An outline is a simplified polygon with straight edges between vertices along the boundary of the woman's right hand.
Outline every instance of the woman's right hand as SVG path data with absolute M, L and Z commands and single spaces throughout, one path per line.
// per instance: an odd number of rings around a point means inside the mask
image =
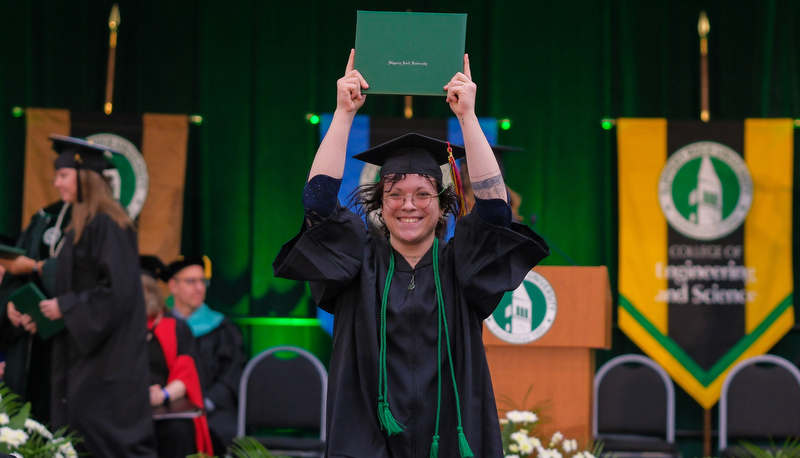
M 10 322 L 13 326 L 18 327 L 21 325 L 21 319 L 22 315 L 14 306 L 13 302 L 7 302 L 7 315 Z
M 36 324 L 33 320 L 31 316 L 26 314 L 22 314 L 20 318 L 20 322 L 24 329 L 32 334 L 36 334 L 37 330 Z
M 346 69 L 345 75 L 337 81 L 337 109 L 349 113 L 355 114 L 363 105 L 367 96 L 361 93 L 362 88 L 368 88 L 369 85 L 360 73 L 354 69 L 354 62 L 355 50 L 351 49 L 349 58 Z

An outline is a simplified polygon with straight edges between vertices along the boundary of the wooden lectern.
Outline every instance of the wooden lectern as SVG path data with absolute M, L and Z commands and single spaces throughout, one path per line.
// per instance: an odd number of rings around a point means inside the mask
M 542 427 L 543 439 L 558 430 L 568 438 L 577 440 L 582 445 L 591 439 L 592 398 L 595 369 L 594 349 L 608 349 L 611 345 L 611 294 L 607 267 L 572 267 L 538 266 L 533 269 L 548 281 L 556 294 L 557 308 L 555 320 L 549 330 L 537 340 L 524 344 L 507 343 L 496 336 L 484 325 L 483 339 L 500 416 L 512 408 L 501 401 L 508 397 L 522 410 L 544 406 L 543 414 L 551 420 Z M 531 387 L 526 403 L 522 405 L 526 394 Z

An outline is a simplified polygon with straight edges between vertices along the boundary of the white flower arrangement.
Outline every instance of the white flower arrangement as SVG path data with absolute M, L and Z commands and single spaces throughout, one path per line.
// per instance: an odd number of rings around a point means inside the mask
M 80 440 L 72 434 L 66 434 L 65 428 L 52 434 L 45 426 L 29 417 L 30 411 L 30 402 L 22 406 L 18 401 L 18 396 L 12 392 L 0 382 L 0 452 L 21 458 L 77 458 L 78 455 L 73 445 Z
M 596 449 L 591 452 L 586 450 L 580 451 L 576 439 L 565 439 L 562 433 L 556 432 L 547 442 L 546 448 L 543 441 L 536 436 L 535 431 L 538 425 L 539 419 L 538 414 L 528 411 L 513 410 L 506 413 L 506 418 L 501 419 L 503 448 L 505 458 L 524 458 L 528 457 L 545 458 L 595 458 L 599 454 Z

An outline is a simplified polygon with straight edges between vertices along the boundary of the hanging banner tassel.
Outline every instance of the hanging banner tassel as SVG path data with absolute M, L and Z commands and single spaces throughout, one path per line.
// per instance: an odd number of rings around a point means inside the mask
M 467 208 L 463 188 L 459 171 L 452 153 L 452 149 L 449 142 L 447 142 L 448 160 L 450 167 L 450 173 L 458 200 L 458 205 L 459 209 L 457 218 L 459 218 L 467 215 Z
M 461 458 L 473 458 L 474 455 L 470 448 L 461 426 L 457 428 L 458 430 L 458 434 L 459 450 Z

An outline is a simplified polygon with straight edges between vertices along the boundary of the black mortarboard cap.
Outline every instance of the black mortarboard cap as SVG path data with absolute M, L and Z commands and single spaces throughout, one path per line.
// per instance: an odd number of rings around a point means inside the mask
M 442 172 L 440 166 L 448 164 L 448 143 L 440 140 L 415 133 L 410 133 L 371 148 L 352 157 L 356 159 L 382 167 L 379 174 L 382 177 L 392 174 L 424 174 L 442 180 Z M 466 155 L 464 147 L 457 145 L 450 145 L 454 158 L 459 159 Z
M 140 267 L 142 274 L 148 275 L 157 280 L 161 279 L 165 279 L 166 267 L 159 257 L 151 255 L 140 255 Z
M 73 168 L 90 170 L 100 174 L 106 169 L 114 167 L 111 157 L 111 153 L 122 153 L 114 148 L 83 139 L 54 134 L 51 134 L 49 138 L 53 141 L 53 149 L 58 153 L 58 157 L 55 163 L 55 169 L 66 168 Z
M 204 270 L 204 275 L 207 280 L 211 280 L 211 260 L 206 256 L 187 256 L 189 257 L 180 256 L 178 259 L 170 263 L 166 268 L 163 278 L 166 281 L 174 276 L 183 269 L 192 265 L 200 265 Z
M 55 164 L 56 170 L 63 168 L 73 168 L 79 171 L 82 169 L 90 170 L 102 175 L 103 170 L 114 167 L 111 158 L 111 152 L 121 153 L 119 150 L 82 139 L 55 134 L 51 134 L 49 138 L 52 140 L 54 149 L 58 155 Z M 82 196 L 81 180 L 77 179 L 77 202 L 83 202 Z

